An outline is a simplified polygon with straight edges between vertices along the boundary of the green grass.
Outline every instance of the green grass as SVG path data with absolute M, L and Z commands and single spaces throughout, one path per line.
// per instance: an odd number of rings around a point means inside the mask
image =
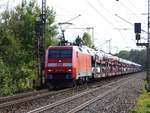
M 133 113 L 150 113 L 150 93 L 147 92 L 143 86 L 141 93 L 141 94 L 137 100 L 137 102 L 136 107 L 132 110 L 130 111 Z

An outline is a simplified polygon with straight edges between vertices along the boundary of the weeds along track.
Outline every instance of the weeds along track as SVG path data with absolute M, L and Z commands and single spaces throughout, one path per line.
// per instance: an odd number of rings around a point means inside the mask
M 85 107 L 91 104 L 100 99 L 101 99 L 110 93 L 116 90 L 122 86 L 128 83 L 128 82 L 133 80 L 137 78 L 130 77 L 126 77 L 128 78 L 125 78 L 115 81 L 109 83 L 105 85 L 99 86 L 95 86 L 95 88 L 92 88 L 76 94 L 72 96 L 62 99 L 50 104 L 37 108 L 26 113 L 75 113 L 81 110 Z

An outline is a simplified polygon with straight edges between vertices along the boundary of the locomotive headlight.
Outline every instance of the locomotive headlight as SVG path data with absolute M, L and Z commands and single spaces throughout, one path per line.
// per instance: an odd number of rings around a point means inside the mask
M 72 69 L 68 69 L 68 72 L 72 72 Z
M 48 72 L 52 72 L 52 70 L 50 69 L 48 69 Z

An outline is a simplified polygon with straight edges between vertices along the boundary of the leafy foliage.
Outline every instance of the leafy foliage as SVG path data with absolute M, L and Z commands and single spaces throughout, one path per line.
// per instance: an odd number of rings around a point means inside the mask
M 36 0 L 32 0 L 28 2 L 24 1 L 21 5 L 16 6 L 15 10 L 9 11 L 5 11 L 1 14 L 0 25 L 0 58 L 0 81 L 1 79 L 0 86 L 0 95 L 8 95 L 20 90 L 30 88 L 32 87 L 32 81 L 35 77 L 35 68 L 36 60 L 35 56 L 36 50 L 36 44 L 37 42 L 35 34 L 35 26 L 36 18 L 39 17 L 41 11 L 39 7 L 36 4 Z M 46 46 L 59 43 L 55 37 L 57 34 L 57 26 L 53 24 L 55 20 L 55 13 L 53 9 L 47 8 L 47 24 L 45 32 L 46 34 L 45 38 L 46 42 Z
M 7 67 L 2 60 L 2 58 L 0 58 L 0 96 L 4 95 L 8 95 L 9 93 L 9 95 L 13 93 L 14 90 L 12 89 L 14 88 L 12 82 L 12 78 L 10 73 Z
M 84 44 L 85 45 L 89 47 L 92 47 L 92 43 L 90 34 L 85 32 L 83 35 L 82 39 Z
M 83 41 L 79 36 L 75 39 L 74 43 L 79 46 L 80 45 L 84 44 L 83 43 Z
M 75 39 L 74 43 L 79 46 L 80 45 L 85 45 L 91 48 L 95 48 L 94 47 L 92 44 L 91 37 L 89 33 L 85 32 L 83 35 L 83 37 L 81 39 L 79 36 Z
M 117 54 L 116 54 L 118 57 L 132 61 L 142 65 L 145 67 L 146 67 L 146 50 L 140 50 L 142 51 L 136 50 L 127 51 L 123 50 L 124 51 L 121 51 Z

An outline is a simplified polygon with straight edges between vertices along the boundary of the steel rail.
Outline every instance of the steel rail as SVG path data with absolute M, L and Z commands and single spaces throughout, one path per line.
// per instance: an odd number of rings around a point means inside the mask
M 63 99 L 55 102 L 42 107 L 32 110 L 26 113 L 39 113 L 45 111 L 49 109 L 51 109 L 58 106 L 71 101 L 82 96 L 92 93 L 100 89 L 105 88 L 106 88 L 113 85 L 114 84 L 118 83 L 122 81 L 126 81 L 124 80 L 129 79 L 132 77 L 127 77 L 129 78 L 119 80 L 114 82 L 112 82 L 106 85 L 102 86 L 89 90 L 85 92 L 80 93 L 76 95 Z
M 101 99 L 110 93 L 114 91 L 124 85 L 128 82 L 136 79 L 136 78 L 132 79 L 127 80 L 129 81 L 124 82 L 121 84 L 105 92 L 94 98 L 90 100 L 85 102 L 85 103 L 82 104 L 67 112 L 68 113 L 76 113 L 80 111 L 91 104 Z
M 1 97 L 0 99 L 0 103 L 7 101 L 11 101 L 11 100 L 25 97 L 38 94 L 40 93 L 44 93 L 48 91 L 46 90 L 42 90 L 38 91 L 34 91 L 22 93 L 11 96 Z
M 71 89 L 63 89 L 65 90 L 61 90 L 52 92 L 47 92 L 43 94 L 38 95 L 40 94 L 38 94 L 33 96 L 23 98 L 16 100 L 10 101 L 3 103 L 0 104 L 0 109 L 4 108 L 5 107 L 6 107 L 17 104 L 22 103 L 33 100 L 41 98 L 48 96 L 54 95 L 62 92 L 70 90 Z

